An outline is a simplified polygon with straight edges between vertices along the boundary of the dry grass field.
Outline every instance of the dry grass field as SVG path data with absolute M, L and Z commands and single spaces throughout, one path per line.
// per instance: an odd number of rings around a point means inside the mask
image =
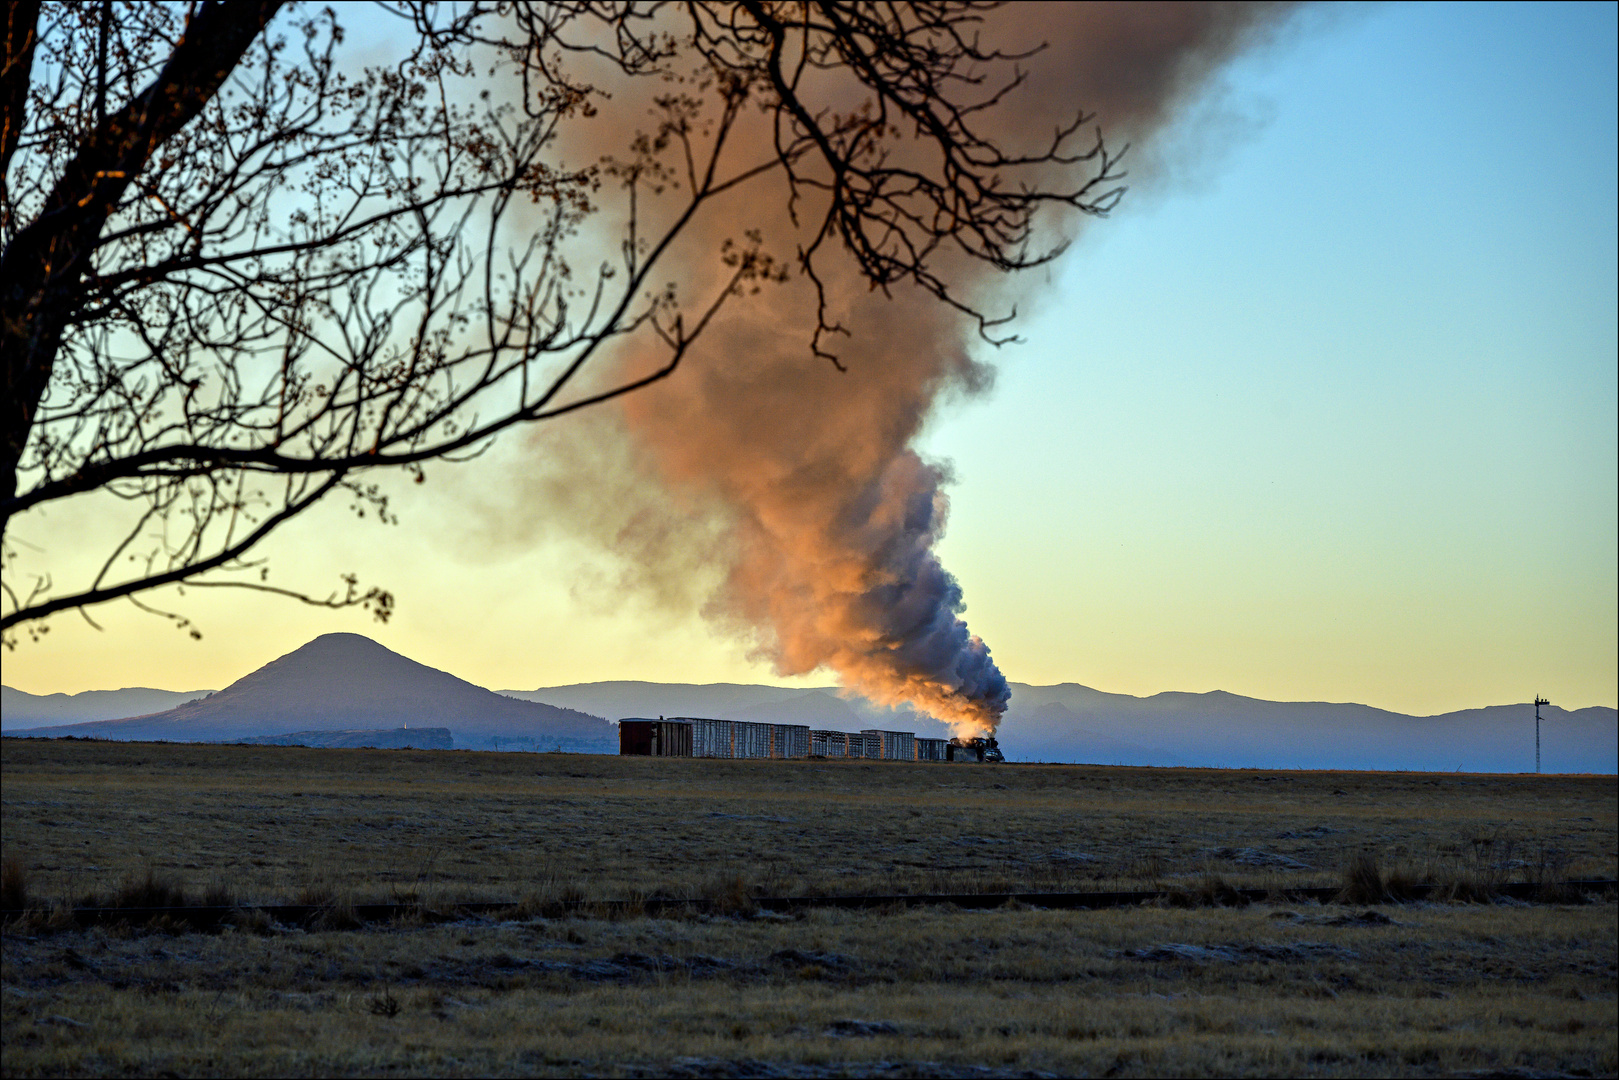
M 1616 908 L 1612 897 L 1571 906 L 1482 903 L 973 911 L 936 907 L 749 915 L 746 895 L 1038 890 L 1331 884 L 1368 854 L 1391 874 L 1455 883 L 1468 896 L 1503 878 L 1616 876 L 1616 787 L 1613 778 L 1324 773 L 624 759 L 588 756 L 4 741 L 3 845 L 13 881 L 42 902 L 105 900 L 147 879 L 245 901 L 523 899 L 513 917 L 309 932 L 251 920 L 214 935 L 111 927 L 56 931 L 41 917 L 11 923 L 3 937 L 3 1070 L 6 1075 L 419 1074 L 796 1076 L 1255 1075 L 1614 1075 L 1616 1054 Z M 542 917 L 547 899 L 709 896 L 711 914 Z

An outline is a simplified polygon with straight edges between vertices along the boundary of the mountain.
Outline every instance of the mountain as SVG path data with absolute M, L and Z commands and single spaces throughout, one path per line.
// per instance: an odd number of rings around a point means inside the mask
M 714 718 L 786 724 L 798 724 L 836 730 L 855 731 L 871 726 L 848 702 L 825 690 L 813 690 L 776 702 L 724 711 Z
M 1103 693 L 1077 684 L 1040 687 L 1013 684 L 1012 706 L 1003 722 L 1001 741 L 1009 756 L 1021 760 L 1072 760 L 1077 732 L 1082 730 L 1168 752 L 1190 764 L 1230 767 L 1502 772 L 1526 772 L 1534 769 L 1534 705 L 1506 705 L 1419 717 L 1347 703 L 1265 701 L 1219 691 L 1204 693 L 1167 692 L 1143 698 Z M 1542 708 L 1542 759 L 1545 772 L 1614 773 L 1619 766 L 1619 715 L 1614 708 L 1596 707 L 1570 711 L 1553 706 Z M 1054 703 L 1063 706 L 1061 714 L 1047 708 Z
M 1010 760 L 1132 765 L 1511 772 L 1534 769 L 1534 712 L 1532 704 L 1495 706 L 1421 718 L 1351 703 L 1265 701 L 1220 691 L 1205 693 L 1168 692 L 1146 697 L 1107 693 L 1075 683 L 1039 686 L 1013 682 L 1012 700 L 997 737 Z M 741 684 L 663 684 L 644 682 L 602 682 L 505 692 L 510 696 L 591 711 L 607 717 L 677 715 L 799 723 L 835 729 L 890 728 L 936 737 L 950 734 L 942 724 L 904 708 L 890 709 L 832 688 L 799 689 Z M 1613 708 L 1598 707 L 1569 711 L 1553 706 L 1542 708 L 1542 760 L 1546 772 L 1615 773 L 1619 768 L 1619 716 Z
M 150 715 L 31 729 L 7 734 L 81 735 L 115 739 L 225 741 L 317 731 L 344 731 L 423 727 L 451 728 L 457 746 L 483 747 L 495 740 L 523 740 L 542 749 L 559 748 L 587 752 L 617 752 L 616 730 L 600 718 L 577 711 L 505 697 L 402 656 L 356 633 L 323 635 L 217 692 Z
M 1191 764 L 1187 758 L 1155 746 L 1150 746 L 1094 731 L 1083 725 L 1079 715 L 1060 701 L 1052 701 L 1033 709 L 1013 731 L 1011 738 L 1001 740 L 1007 748 L 1021 749 L 1027 754 L 1036 744 L 1027 738 L 1025 729 L 1058 731 L 1057 746 L 1047 748 L 1061 753 L 1074 760 L 1100 764 L 1121 764 L 1175 767 Z M 1046 755 L 1041 755 L 1040 760 L 1048 759 Z
M 876 705 L 857 695 L 846 695 L 839 687 L 791 688 L 751 684 L 669 684 L 635 681 L 614 681 L 538 688 L 532 691 L 505 690 L 506 696 L 588 711 L 612 719 L 627 717 L 694 716 L 723 719 L 802 724 L 816 728 L 853 731 L 869 728 L 905 730 L 930 737 L 949 737 L 951 731 L 942 723 L 903 707 L 896 709 Z
M 609 681 L 545 688 L 532 691 L 501 691 L 505 696 L 588 712 L 614 720 L 625 717 L 694 716 L 717 718 L 719 713 L 734 714 L 759 706 L 774 705 L 805 694 L 806 690 L 747 684 L 667 684 L 638 681 Z
M 72 695 L 64 694 L 34 695 L 7 686 L 0 688 L 0 729 L 8 730 L 129 717 L 162 711 L 206 695 L 209 691 L 172 691 L 144 688 L 86 691 Z
M 699 685 L 617 681 L 494 693 L 405 658 L 358 634 L 323 635 L 218 692 L 176 705 L 172 697 L 156 699 L 162 709 L 126 718 L 65 723 L 59 711 L 39 720 L 32 734 L 199 741 L 308 737 L 310 732 L 350 732 L 329 738 L 374 738 L 405 725 L 412 732 L 425 727 L 449 728 L 458 748 L 617 751 L 615 728 L 599 717 L 695 716 L 801 724 L 841 730 L 887 728 L 936 737 L 950 734 L 944 725 L 904 707 L 888 708 L 831 687 L 796 688 L 730 683 Z M 1525 772 L 1535 768 L 1533 705 L 1503 705 L 1421 718 L 1350 703 L 1266 701 L 1219 691 L 1199 693 L 1170 692 L 1144 697 L 1105 693 L 1073 682 L 1042 687 L 1014 682 L 1012 701 L 998 735 L 1009 760 L 1169 766 Z M 1606 706 L 1567 711 L 1553 705 L 1542 709 L 1542 758 L 1544 771 L 1612 774 L 1619 770 L 1619 712 Z M 151 700 L 118 695 L 171 694 L 165 691 L 116 691 L 42 698 L 6 689 L 5 733 L 16 734 L 34 701 L 92 704 Z
M 452 749 L 454 737 L 447 727 L 422 727 L 365 731 L 309 731 L 278 735 L 255 736 L 238 740 L 241 744 L 319 747 L 327 748 Z

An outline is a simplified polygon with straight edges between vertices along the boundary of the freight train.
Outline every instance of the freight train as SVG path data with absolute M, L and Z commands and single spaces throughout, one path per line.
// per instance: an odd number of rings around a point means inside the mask
M 691 717 L 625 718 L 619 721 L 620 755 L 721 758 L 862 758 L 882 760 L 960 762 L 999 762 L 1005 760 L 993 738 L 945 739 L 918 737 L 914 733 L 868 729 L 856 733 L 815 729 L 806 726 Z

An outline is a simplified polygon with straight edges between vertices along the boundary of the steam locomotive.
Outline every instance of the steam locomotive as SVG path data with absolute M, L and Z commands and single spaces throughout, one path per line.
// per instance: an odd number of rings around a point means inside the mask
M 952 760 L 975 760 L 987 763 L 1002 763 L 1006 760 L 994 737 L 976 737 L 964 740 L 959 738 L 950 740 L 950 745 L 962 753 L 962 758 Z

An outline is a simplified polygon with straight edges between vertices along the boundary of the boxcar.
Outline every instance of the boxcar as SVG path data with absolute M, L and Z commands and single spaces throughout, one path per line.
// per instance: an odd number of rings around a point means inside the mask
M 810 729 L 805 725 L 772 724 L 772 756 L 783 758 L 803 758 L 810 755 Z
M 736 757 L 734 723 L 730 721 L 704 718 L 679 717 L 674 719 L 692 725 L 693 755 L 697 757 L 726 758 Z
M 765 723 L 734 721 L 735 740 L 733 756 L 739 758 L 771 758 L 771 725 Z
M 692 753 L 692 725 L 676 721 L 656 720 L 644 718 L 627 718 L 619 721 L 620 755 L 691 757 Z
M 868 740 L 876 739 L 878 752 L 875 756 L 885 760 L 916 760 L 915 737 L 913 733 L 871 729 L 866 729 L 861 732 Z
M 848 757 L 855 758 L 882 759 L 882 746 L 880 736 L 864 732 L 848 734 Z
M 845 732 L 828 730 L 811 730 L 809 733 L 810 745 L 809 755 L 817 757 L 838 758 L 846 757 L 848 752 L 848 737 Z

